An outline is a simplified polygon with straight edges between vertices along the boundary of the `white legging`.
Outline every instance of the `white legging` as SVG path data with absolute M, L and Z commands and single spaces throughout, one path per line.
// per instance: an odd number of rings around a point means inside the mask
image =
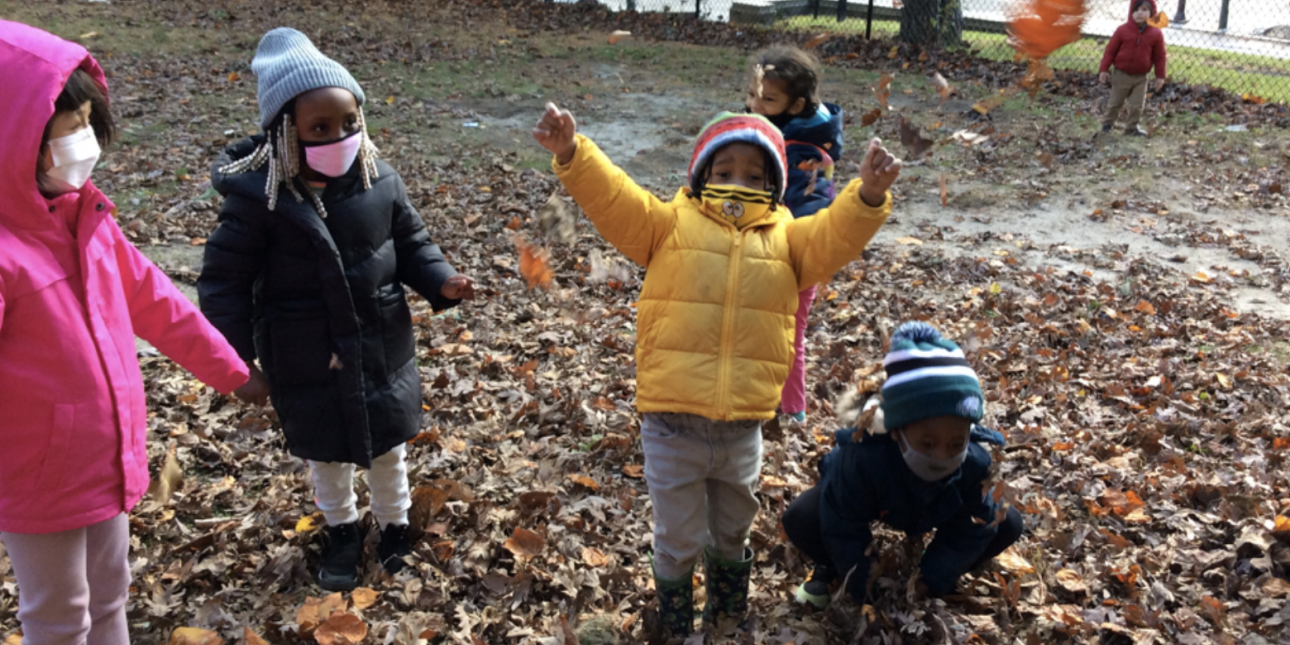
M 371 510 L 382 530 L 390 524 L 407 524 L 411 502 L 406 463 L 406 443 L 401 445 L 374 459 L 366 477 L 371 499 Z M 315 488 L 315 501 L 330 526 L 352 523 L 358 520 L 357 496 L 354 490 L 355 465 L 351 463 L 309 461 Z

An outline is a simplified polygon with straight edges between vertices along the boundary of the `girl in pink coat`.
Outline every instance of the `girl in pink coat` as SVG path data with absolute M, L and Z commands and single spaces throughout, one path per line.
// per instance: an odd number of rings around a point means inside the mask
M 88 180 L 104 145 L 113 135 L 104 74 L 85 48 L 20 23 L 0 21 L 0 77 L 7 80 L 0 112 L 0 264 L 0 508 L 0 535 L 18 582 L 24 645 L 127 645 L 125 606 L 129 583 L 127 514 L 148 488 L 145 397 L 133 339 L 139 335 L 219 391 L 262 402 L 269 392 L 263 377 L 249 367 L 164 274 L 127 241 L 112 216 L 114 205 Z

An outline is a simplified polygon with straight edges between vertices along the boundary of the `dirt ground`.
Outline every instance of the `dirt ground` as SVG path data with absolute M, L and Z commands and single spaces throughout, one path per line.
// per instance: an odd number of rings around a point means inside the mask
M 1147 108 L 1148 137 L 1098 136 L 1100 94 L 1040 91 L 1033 102 L 1023 92 L 981 116 L 971 106 L 998 93 L 998 79 L 946 68 L 954 92 L 944 102 L 917 62 L 893 56 L 885 68 L 826 67 L 822 96 L 850 114 L 836 182 L 855 178 L 857 153 L 875 135 L 908 161 L 896 190 L 896 211 L 861 258 L 834 277 L 813 309 L 808 362 L 811 421 L 800 433 L 767 427 L 761 514 L 750 538 L 757 553 L 750 629 L 710 643 L 1244 643 L 1279 642 L 1290 615 L 1290 486 L 1286 479 L 1290 282 L 1290 137 L 1285 130 L 1234 124 L 1219 115 Z M 530 131 L 548 100 L 572 109 L 585 132 L 640 183 L 667 198 L 682 184 L 696 133 L 717 111 L 740 108 L 748 54 L 737 34 L 704 45 L 630 38 L 613 46 L 578 8 L 519 2 L 511 10 L 484 1 L 253 4 L 147 0 L 27 3 L 0 0 L 0 14 L 85 42 L 107 70 L 123 138 L 106 156 L 94 179 L 117 203 L 120 226 L 190 294 L 220 205 L 206 170 L 222 147 L 255 131 L 255 82 L 248 66 L 260 33 L 279 24 L 299 27 L 353 71 L 369 96 L 365 110 L 376 144 L 404 179 L 434 238 L 480 284 L 481 300 L 438 315 L 414 297 L 427 419 L 410 453 L 419 534 L 415 567 L 393 579 L 367 566 L 364 582 L 377 596 L 338 600 L 370 630 L 365 643 L 630 643 L 650 640 L 649 512 L 634 410 L 634 301 L 643 274 L 606 245 L 583 218 L 568 242 L 543 233 L 537 212 L 552 198 L 568 203 Z M 897 322 L 928 318 L 964 342 L 986 385 L 991 423 L 1010 438 L 1000 476 L 1009 501 L 1026 512 L 1028 533 L 1007 558 L 965 578 L 960 598 L 934 602 L 906 597 L 914 546 L 888 531 L 875 542 L 880 596 L 866 611 L 807 611 L 790 601 L 808 566 L 781 538 L 778 514 L 816 479 L 814 464 L 831 446 L 838 395 L 874 390 L 884 339 Z M 323 594 L 310 580 L 322 546 L 306 467 L 286 453 L 272 411 L 244 407 L 204 387 L 166 359 L 145 353 L 151 452 L 159 468 L 170 445 L 187 477 L 173 500 L 145 500 L 133 515 L 131 629 L 136 643 L 166 643 L 179 626 L 211 630 L 229 642 L 324 642 L 306 615 Z M 530 288 L 520 270 L 517 235 L 546 249 L 555 278 L 549 290 Z M 6 560 L 0 558 L 0 635 L 16 632 L 16 588 Z M 894 72 L 888 110 L 878 98 L 881 72 Z M 563 639 L 562 617 L 578 633 Z

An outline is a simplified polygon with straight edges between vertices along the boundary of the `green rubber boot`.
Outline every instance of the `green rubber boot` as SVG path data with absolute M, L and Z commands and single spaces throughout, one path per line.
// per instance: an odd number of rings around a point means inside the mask
M 684 638 L 690 635 L 693 630 L 694 620 L 693 583 L 693 567 L 688 574 L 678 579 L 667 579 L 660 577 L 655 569 L 653 573 L 659 606 L 660 621 L 671 636 Z
M 745 558 L 738 561 L 727 560 L 710 549 L 705 550 L 706 592 L 707 597 L 703 614 L 703 622 L 707 625 L 718 625 L 723 619 L 732 618 L 742 624 L 748 609 L 748 595 L 753 556 L 751 549 L 745 547 Z

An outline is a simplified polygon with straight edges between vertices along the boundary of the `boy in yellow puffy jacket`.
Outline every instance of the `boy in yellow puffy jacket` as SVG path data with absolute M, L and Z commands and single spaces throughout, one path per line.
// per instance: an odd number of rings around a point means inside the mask
M 901 171 L 901 163 L 874 139 L 861 165 L 861 179 L 852 182 L 829 207 L 813 217 L 795 220 L 782 202 L 786 179 L 785 145 L 779 130 L 761 115 L 722 113 L 701 130 L 689 168 L 689 184 L 666 203 L 639 187 L 590 140 L 578 133 L 571 113 L 549 104 L 533 135 L 554 154 L 554 172 L 607 241 L 647 270 L 637 308 L 637 408 L 643 415 L 641 431 L 647 481 L 655 520 L 653 570 L 664 626 L 675 636 L 687 636 L 693 628 L 692 574 L 701 553 L 705 561 L 707 596 L 703 617 L 705 624 L 745 616 L 752 557 L 747 538 L 759 507 L 755 494 L 760 472 L 762 421 L 773 418 L 794 354 L 795 315 L 800 291 L 827 279 L 860 253 L 891 212 L 889 189 Z

